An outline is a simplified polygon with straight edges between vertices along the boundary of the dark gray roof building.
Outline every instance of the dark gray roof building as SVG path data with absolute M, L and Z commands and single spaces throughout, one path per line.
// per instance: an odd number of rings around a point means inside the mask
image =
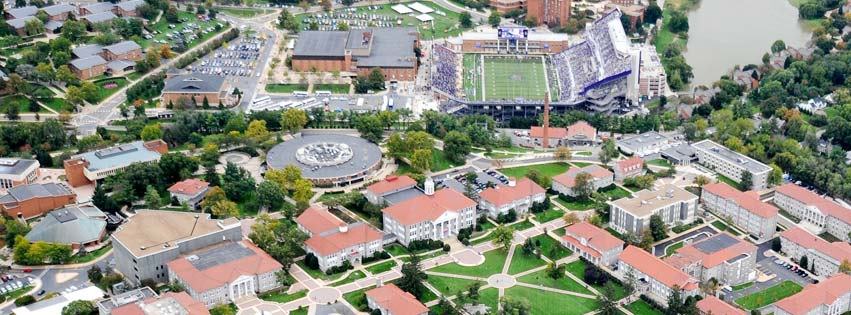
M 131 1 L 126 1 L 115 4 L 115 6 L 125 11 L 131 11 L 135 10 L 145 2 L 142 0 L 133 0 Z
M 83 245 L 98 241 L 104 236 L 106 225 L 106 214 L 96 207 L 92 205 L 71 205 L 52 211 L 43 217 L 38 224 L 35 224 L 30 232 L 26 234 L 26 239 L 32 242 L 42 241 L 50 243 L 65 244 L 78 244 Z
M 414 49 L 419 36 L 415 28 L 370 28 L 366 29 L 343 31 L 307 31 L 300 33 L 294 49 L 294 59 L 336 58 L 343 58 L 348 52 L 356 62 L 359 68 L 369 67 L 398 68 L 411 68 L 415 66 L 416 60 Z
M 164 93 L 192 93 L 219 92 L 225 84 L 225 77 L 221 76 L 208 75 L 204 74 L 182 74 L 180 75 L 176 75 L 166 80 L 163 90 Z
M 36 14 L 38 10 L 38 8 L 34 6 L 27 6 L 11 9 L 6 10 L 6 14 L 9 19 L 18 19 L 29 16 L 32 16 Z
M 64 25 L 64 21 L 60 21 L 48 20 L 45 24 L 45 29 L 51 32 L 55 32 L 59 29 Z
M 92 44 L 88 45 L 82 45 L 72 49 L 72 54 L 78 58 L 83 58 L 88 57 L 99 54 L 103 49 L 103 47 L 97 44 Z
M 108 62 L 98 55 L 94 55 L 89 57 L 83 58 L 75 59 L 70 62 L 73 67 L 79 70 L 89 69 L 96 66 L 100 65 L 104 65 Z
M 110 11 L 105 11 L 107 12 L 95 13 L 80 17 L 80 19 L 92 24 L 110 21 L 118 17 Z
M 25 17 L 8 20 L 6 22 L 8 25 L 15 29 L 21 29 L 25 27 L 26 23 L 27 22 L 31 20 L 36 20 L 38 19 L 34 16 L 25 16 Z
M 0 198 L 0 204 L 14 203 L 40 197 L 48 197 L 70 195 L 74 194 L 67 186 L 57 183 L 46 183 L 44 184 L 33 184 L 17 186 L 7 190 L 7 194 L 1 197 Z
M 65 3 L 60 3 L 62 4 L 56 4 L 51 6 L 43 7 L 42 10 L 50 16 L 54 16 L 62 14 L 67 13 L 73 12 L 76 8 L 73 6 L 69 4 Z
M 103 49 L 117 55 L 126 53 L 134 50 L 141 49 L 141 46 L 135 42 L 130 40 L 125 40 L 112 45 L 107 46 L 103 47 Z
M 112 8 L 115 6 L 113 3 L 106 1 L 108 2 L 99 2 L 91 4 L 81 7 L 82 9 L 86 11 L 90 14 L 94 14 L 106 12 L 111 12 Z
M 349 32 L 343 31 L 305 31 L 300 33 L 294 48 L 294 55 L 299 56 L 331 56 L 340 57 L 344 56 Z
M 28 170 L 34 165 L 39 166 L 39 162 L 37 160 L 27 159 L 0 158 L 0 175 L 21 175 Z

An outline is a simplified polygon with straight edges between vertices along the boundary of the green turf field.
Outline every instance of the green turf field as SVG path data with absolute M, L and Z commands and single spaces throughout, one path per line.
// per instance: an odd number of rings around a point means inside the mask
M 547 81 L 544 63 L 542 57 L 534 56 L 524 56 L 522 60 L 512 56 L 501 57 L 491 56 L 484 56 L 483 62 L 484 76 L 484 84 L 481 94 L 485 100 L 496 100 L 522 98 L 530 100 L 543 100 L 544 96 L 547 91 Z
M 479 101 L 481 100 L 481 86 L 482 88 L 481 79 L 481 59 L 480 55 L 474 54 L 463 54 L 463 85 L 464 91 L 468 100 Z

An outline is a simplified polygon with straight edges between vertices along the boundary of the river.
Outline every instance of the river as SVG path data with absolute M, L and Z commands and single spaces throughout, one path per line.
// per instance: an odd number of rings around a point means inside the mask
M 810 38 L 811 34 L 803 23 L 799 21 L 797 9 L 786 0 L 701 0 L 699 4 L 688 13 L 690 27 L 688 43 L 684 56 L 693 69 L 694 75 L 691 86 L 702 85 L 709 85 L 719 79 L 721 75 L 729 73 L 735 65 L 760 64 L 764 53 L 768 52 L 772 43 L 781 38 L 787 46 L 800 47 Z

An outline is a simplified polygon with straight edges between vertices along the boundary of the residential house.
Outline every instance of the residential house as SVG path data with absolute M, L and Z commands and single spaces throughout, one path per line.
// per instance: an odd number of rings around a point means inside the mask
M 176 183 L 168 188 L 172 198 L 177 200 L 179 203 L 188 205 L 191 209 L 196 209 L 204 198 L 209 189 L 209 183 L 197 179 L 191 178 Z
M 572 167 L 565 173 L 552 177 L 552 190 L 556 191 L 557 193 L 573 197 L 577 195 L 574 189 L 576 182 L 576 177 L 580 174 L 584 173 L 589 174 L 593 185 L 593 190 L 597 190 L 612 185 L 614 182 L 614 174 L 610 171 L 596 164 L 592 164 L 581 168 Z
M 394 284 L 381 285 L 366 292 L 367 305 L 370 309 L 379 310 L 381 315 L 425 315 L 429 313 L 429 309 L 426 306 L 410 293 L 403 291 Z
M 625 179 L 631 177 L 639 176 L 645 174 L 644 165 L 644 160 L 640 157 L 636 156 L 632 156 L 632 157 L 622 160 L 615 162 L 614 169 L 614 179 L 621 182 Z

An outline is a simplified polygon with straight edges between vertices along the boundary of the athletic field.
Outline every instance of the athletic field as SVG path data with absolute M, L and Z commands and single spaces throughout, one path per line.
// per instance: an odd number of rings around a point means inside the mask
M 543 100 L 547 90 L 547 81 L 543 58 L 536 56 L 523 56 L 519 58 L 514 56 L 499 57 L 493 56 L 485 56 L 483 60 L 484 75 L 483 100 L 513 100 L 517 98 L 532 100 Z

